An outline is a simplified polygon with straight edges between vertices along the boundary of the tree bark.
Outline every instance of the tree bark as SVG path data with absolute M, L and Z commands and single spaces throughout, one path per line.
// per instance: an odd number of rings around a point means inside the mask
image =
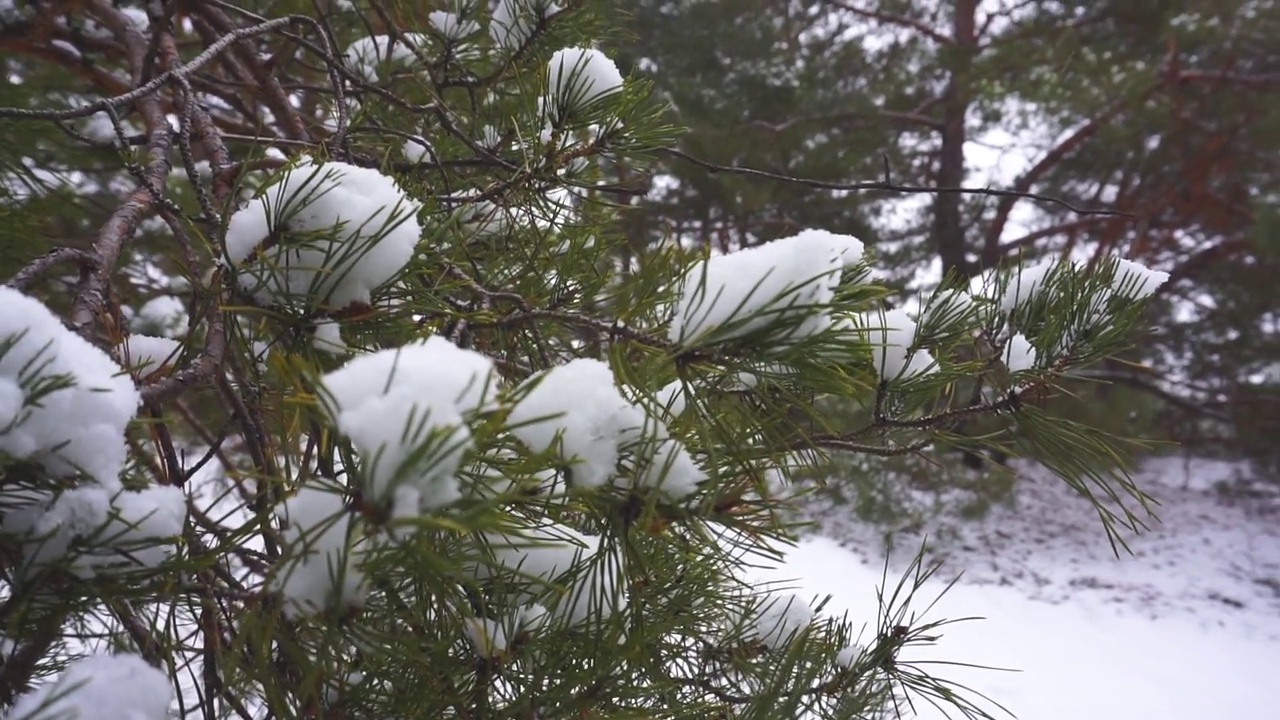
M 964 184 L 965 170 L 966 115 L 970 104 L 970 73 L 976 46 L 976 18 L 977 0 L 954 0 L 952 42 L 942 51 L 950 54 L 950 72 L 943 98 L 941 141 L 938 164 L 937 185 L 944 187 L 958 187 Z M 970 268 L 966 258 L 967 246 L 961 208 L 963 197 L 955 193 L 941 193 L 935 196 L 933 210 L 932 243 L 941 260 L 944 276 L 968 277 Z

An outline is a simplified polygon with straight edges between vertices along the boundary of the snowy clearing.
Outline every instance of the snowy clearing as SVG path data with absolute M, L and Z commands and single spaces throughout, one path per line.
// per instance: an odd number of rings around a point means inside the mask
M 1159 500 L 1161 523 L 1129 542 L 1134 554 L 1115 558 L 1089 505 L 1047 476 L 1031 473 L 1018 496 L 1016 507 L 996 507 L 985 520 L 956 528 L 933 548 L 933 556 L 947 561 L 936 582 L 929 583 L 915 605 L 922 609 L 960 572 L 964 576 L 925 617 L 932 620 L 975 616 L 987 618 L 948 626 L 936 648 L 917 648 L 902 660 L 936 660 L 1010 669 L 1014 672 L 938 665 L 930 671 L 968 686 L 1002 703 L 1017 717 L 1032 720 L 1129 720 L 1133 718 L 1265 720 L 1276 718 L 1274 680 L 1280 658 L 1280 502 L 1229 500 L 1214 490 L 1215 482 L 1230 479 L 1239 466 L 1223 462 L 1158 459 L 1145 464 L 1138 484 Z M 875 531 L 837 517 L 838 509 L 830 509 L 818 520 L 826 536 L 808 539 L 790 552 L 781 567 L 761 571 L 761 580 L 792 579 L 802 597 L 831 594 L 830 614 L 848 610 L 852 620 L 873 624 L 885 553 Z M 918 545 L 918 537 L 901 536 L 891 558 L 889 581 L 894 582 Z M 926 705 L 903 709 L 902 717 L 939 718 L 944 714 Z

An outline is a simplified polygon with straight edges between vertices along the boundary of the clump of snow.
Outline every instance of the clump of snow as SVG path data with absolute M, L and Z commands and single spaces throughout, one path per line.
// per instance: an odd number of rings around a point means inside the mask
M 917 326 L 903 309 L 874 311 L 863 315 L 854 323 L 860 332 L 864 333 L 871 348 L 873 364 L 882 381 L 907 380 L 927 373 L 937 365 L 929 351 L 917 348 Z
M 238 269 L 240 285 L 264 303 L 275 304 L 294 298 L 306 298 L 309 302 L 340 308 L 356 303 L 369 304 L 372 292 L 395 277 L 410 260 L 423 231 L 416 216 L 422 206 L 407 196 L 394 179 L 375 170 L 337 162 L 318 162 L 308 159 L 282 173 L 280 179 L 230 218 L 226 235 L 226 258 Z
M 688 403 L 687 390 L 683 381 L 679 377 L 661 388 L 654 394 L 659 406 L 666 410 L 671 417 L 682 415 L 687 408 Z
M 428 16 L 428 20 L 433 28 L 449 41 L 456 41 L 480 32 L 480 24 L 472 20 L 467 20 L 454 13 L 445 11 L 431 11 Z
M 147 11 L 141 8 L 135 7 L 122 7 L 119 11 L 126 16 L 133 25 L 140 29 L 145 30 L 150 27 L 150 20 Z
M 286 611 L 294 617 L 317 612 L 327 607 L 361 607 L 364 600 L 363 573 L 353 562 L 353 553 L 348 540 L 351 516 L 341 495 L 329 489 L 302 486 L 296 495 L 285 500 L 279 512 L 283 519 L 282 537 L 289 547 L 289 552 L 272 580 L 271 587 L 286 598 Z
M 1036 365 L 1038 354 L 1036 350 L 1021 333 L 1016 333 L 1010 337 L 1006 343 L 1003 358 L 1004 363 L 1010 372 L 1019 372 L 1031 369 Z
M 66 475 L 80 469 L 107 488 L 119 488 L 119 475 L 125 463 L 124 431 L 136 412 L 141 397 L 132 381 L 109 356 L 63 326 L 60 320 L 41 303 L 10 288 L 0 287 L 0 378 L 0 453 L 38 462 L 51 474 Z M 58 377 L 70 381 L 58 383 Z
M 414 137 L 406 139 L 402 149 L 403 154 L 407 161 L 414 163 L 420 163 L 427 162 L 433 159 L 433 149 L 430 142 L 420 136 L 414 136 Z
M 378 35 L 361 38 L 351 43 L 345 51 L 345 60 L 348 67 L 371 84 L 379 81 L 378 70 L 380 66 L 404 67 L 419 61 L 415 49 L 420 51 L 429 47 L 430 39 L 427 35 L 419 33 L 405 33 L 398 37 L 387 35 Z
M 564 113 L 580 110 L 622 90 L 623 78 L 615 63 L 599 50 L 584 48 L 565 48 L 554 53 L 548 65 L 548 93 L 553 99 L 553 106 Z
M 524 44 L 547 17 L 560 11 L 560 4 L 547 0 L 500 0 L 493 11 L 489 29 L 489 34 L 495 46 L 507 51 L 514 51 Z
M 170 366 L 177 361 L 182 351 L 181 343 L 171 338 L 137 334 L 127 336 L 120 350 L 122 361 L 135 372 L 136 376 L 145 378 Z
M 83 120 L 80 127 L 80 131 L 91 140 L 104 144 L 115 144 L 118 140 L 115 128 L 108 115 L 104 112 L 99 112 Z
M 477 655 L 482 658 L 496 658 L 506 651 L 507 647 L 506 631 L 501 622 L 489 618 L 467 617 L 464 621 L 464 628 L 471 644 Z
M 333 320 L 326 320 L 316 324 L 312 336 L 312 344 L 318 350 L 335 355 L 341 355 L 350 353 L 350 349 L 342 339 L 340 326 L 338 322 Z
M 836 661 L 839 666 L 847 670 L 853 668 L 861 659 L 865 652 L 865 648 L 858 644 L 854 644 L 841 649 L 837 654 Z
M 799 234 L 735 252 L 713 257 L 695 264 L 686 274 L 679 291 L 675 315 L 668 331 L 671 342 L 688 345 L 726 340 L 768 330 L 773 341 L 798 340 L 830 328 L 830 320 L 823 306 L 831 302 L 843 271 L 860 263 L 864 252 L 863 244 L 855 238 L 819 230 L 805 230 Z
M 770 594 L 764 598 L 753 619 L 752 634 L 768 647 L 774 650 L 782 650 L 810 625 L 815 614 L 808 604 L 797 595 Z
M 938 292 L 931 296 L 921 313 L 919 319 L 919 329 L 935 332 L 947 332 L 962 326 L 971 319 L 976 309 L 973 299 L 968 293 L 955 289 L 951 289 Z
M 166 673 L 150 665 L 138 655 L 123 653 L 114 655 L 96 655 L 84 657 L 69 663 L 56 680 L 49 682 L 18 698 L 7 717 L 12 720 L 167 720 L 169 705 L 173 698 L 173 691 Z
M 494 557 L 494 565 L 480 564 L 475 567 L 476 576 L 481 580 L 493 577 L 495 569 L 504 580 L 522 587 L 516 594 L 528 602 L 551 588 L 554 594 L 545 601 L 547 618 L 577 624 L 593 618 L 604 619 L 626 608 L 627 598 L 623 590 L 625 578 L 620 555 L 602 550 L 600 537 L 589 536 L 562 524 L 550 524 L 525 530 L 520 535 L 487 534 L 487 544 Z
M 155 568 L 175 554 L 171 539 L 181 535 L 186 514 L 186 497 L 178 487 L 154 486 L 138 491 L 112 492 L 96 483 L 88 483 L 55 495 L 44 491 L 18 490 L 10 492 L 0 529 L 21 539 L 26 562 L 33 567 L 64 559 L 77 546 L 71 569 L 81 575 L 128 567 Z
M 999 306 L 1003 312 L 1010 312 L 1035 300 L 1058 273 L 1062 272 L 1061 263 L 1055 259 L 1050 259 L 1028 266 L 1019 266 L 1009 279 Z
M 1171 277 L 1167 272 L 1152 270 L 1138 263 L 1124 259 L 1118 259 L 1112 283 L 1112 289 L 1115 294 L 1133 300 L 1142 300 L 1148 298 Z
M 703 476 L 682 444 L 670 436 L 664 424 L 648 416 L 642 408 L 626 399 L 615 385 L 613 373 L 606 363 L 594 359 L 579 358 L 533 377 L 508 417 L 512 433 L 534 452 L 553 451 L 572 464 L 571 476 L 574 484 L 581 487 L 600 487 L 618 477 L 618 465 L 624 453 L 632 453 L 635 485 L 643 487 L 658 487 L 669 495 L 680 497 L 692 493 Z
M 177 337 L 184 334 L 188 325 L 188 318 L 184 304 L 179 298 L 171 295 L 159 295 L 146 301 L 130 319 L 130 328 L 135 332 L 170 337 Z
M 509 417 L 512 433 L 534 452 L 544 452 L 553 448 L 563 457 L 573 462 L 573 481 L 580 486 L 593 487 L 604 485 L 616 474 L 621 436 L 624 432 L 643 427 L 646 419 L 642 410 L 626 400 L 615 386 L 613 373 L 607 364 L 595 359 L 579 358 L 540 374 L 530 381 L 528 390 L 512 410 Z
M 324 405 L 340 431 L 350 439 L 360 453 L 371 496 L 381 500 L 393 498 L 397 516 L 416 515 L 420 510 L 440 507 L 462 497 L 457 471 L 464 453 L 472 447 L 471 435 L 464 422 L 467 415 L 481 410 L 494 388 L 495 376 L 493 360 L 473 351 L 461 349 L 439 336 L 427 340 L 360 356 L 321 378 Z

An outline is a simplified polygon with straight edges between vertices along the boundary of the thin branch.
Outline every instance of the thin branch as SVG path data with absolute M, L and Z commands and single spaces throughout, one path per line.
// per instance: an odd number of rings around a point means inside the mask
M 299 22 L 296 16 L 286 16 L 264 22 L 260 25 L 239 29 L 225 35 L 189 62 L 157 76 L 143 85 L 129 92 L 95 101 L 78 108 L 62 110 L 37 110 L 13 107 L 0 107 L 0 118 L 10 118 L 30 120 L 68 120 L 88 117 L 104 110 L 122 107 L 154 93 L 162 87 L 177 78 L 185 78 L 195 73 L 235 43 L 243 39 L 271 32 L 278 28 Z
M 83 268 L 96 269 L 98 260 L 95 255 L 80 249 L 68 247 L 60 247 L 34 260 L 20 270 L 4 284 L 20 291 L 30 285 L 36 278 L 58 265 L 66 263 L 75 263 Z
M 886 180 L 846 183 L 832 182 L 796 177 L 748 167 L 721 165 L 700 159 L 676 149 L 659 148 L 656 152 L 683 160 L 713 172 L 722 172 L 766 179 L 800 185 L 817 189 L 845 191 L 880 191 L 910 194 L 958 194 L 988 196 L 1015 199 L 1027 199 L 1059 206 L 1080 215 L 1095 216 L 1133 217 L 1130 213 L 1113 210 L 1079 207 L 1061 198 L 1025 191 L 970 187 L 941 187 L 893 183 Z

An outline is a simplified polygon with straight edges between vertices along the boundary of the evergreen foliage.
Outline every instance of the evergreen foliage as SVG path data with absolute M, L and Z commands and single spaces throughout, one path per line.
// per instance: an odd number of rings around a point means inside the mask
M 881 717 L 906 702 L 939 702 L 968 717 L 987 716 L 989 704 L 897 657 L 905 646 L 933 644 L 944 629 L 915 594 L 934 570 L 919 561 L 899 583 L 886 576 L 878 619 L 824 614 L 822 600 L 753 585 L 746 569 L 797 538 L 786 489 L 832 455 L 898 459 L 946 442 L 1005 448 L 1040 459 L 1093 503 L 1113 539 L 1147 518 L 1147 498 L 1126 478 L 1117 439 L 1043 405 L 1077 370 L 1123 351 L 1162 275 L 1106 258 L 1090 267 L 1063 265 L 1032 279 L 1030 266 L 993 274 L 958 305 L 931 301 L 917 313 L 888 310 L 872 271 L 885 263 L 846 233 L 799 233 L 817 220 L 773 226 L 756 238 L 792 252 L 746 254 L 737 240 L 713 249 L 680 226 L 638 237 L 632 230 L 659 159 L 680 135 L 669 113 L 683 109 L 637 73 L 619 74 L 592 43 L 616 46 L 614 13 L 604 4 L 537 0 L 450 3 L 448 12 L 415 2 L 151 2 L 145 6 L 91 0 L 0 4 L 8 83 L 0 120 L 15 138 L 0 157 L 6 230 L 24 241 L 5 262 L 7 292 L 58 313 L 0 311 L 0 627 L 0 701 L 13 719 L 158 717 L 155 677 L 165 675 L 178 714 L 209 718 Z M 59 435 L 124 402 L 138 410 L 119 436 L 126 462 L 103 450 L 90 475 L 70 461 Z M 985 438 L 959 438 L 956 424 L 981 417 L 996 426 Z M 158 673 L 130 672 L 131 659 L 96 670 L 107 652 L 139 656 Z M 805 201 L 744 180 L 740 189 L 781 203 Z M 57 414 L 60 393 L 86 409 Z M 97 378 L 101 363 L 129 376 Z M 676 317 L 700 331 L 672 330 Z

